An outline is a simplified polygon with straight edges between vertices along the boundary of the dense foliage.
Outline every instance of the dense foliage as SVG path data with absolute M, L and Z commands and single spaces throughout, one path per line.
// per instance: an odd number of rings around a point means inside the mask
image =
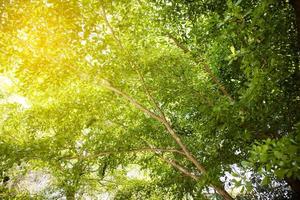
M 300 130 L 300 78 L 298 38 L 294 10 L 289 2 L 277 0 L 173 0 L 134 0 L 130 1 L 60 0 L 2 0 L 0 4 L 0 129 L 0 199 L 106 199 L 290 199 L 299 196 L 300 164 L 299 154 Z M 45 186 L 41 186 L 40 182 L 46 182 Z

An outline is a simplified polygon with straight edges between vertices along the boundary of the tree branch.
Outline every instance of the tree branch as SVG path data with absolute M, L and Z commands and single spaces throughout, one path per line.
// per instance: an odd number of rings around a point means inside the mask
M 220 91 L 232 101 L 234 101 L 234 100 L 223 85 L 221 84 L 219 80 L 213 73 L 207 63 L 201 62 L 204 66 L 204 69 L 206 73 L 208 73 L 210 77 L 211 77 L 213 82 L 218 86 Z M 177 47 L 181 49 L 184 53 L 190 53 L 190 50 L 184 45 L 180 42 L 173 36 L 169 33 L 167 33 L 168 37 L 175 43 Z M 196 62 L 198 62 L 197 60 Z
M 155 119 L 164 125 L 168 132 L 179 146 L 182 150 L 185 156 L 196 166 L 197 170 L 203 174 L 205 174 L 206 170 L 204 166 L 197 161 L 196 159 L 183 143 L 180 138 L 177 134 L 172 128 L 169 122 L 165 118 L 158 115 L 149 110 L 140 103 L 134 99 L 130 96 L 118 89 L 114 87 L 107 81 L 102 81 L 104 82 L 103 86 L 112 91 L 122 96 L 135 106 L 135 107 L 151 117 Z M 225 189 L 219 187 L 213 184 L 211 184 L 213 188 L 215 188 L 218 193 L 226 200 L 233 200 L 233 198 L 227 193 Z M 181 170 L 185 168 L 180 169 L 176 167 L 176 168 L 182 172 L 184 172 Z M 174 166 L 175 168 L 175 165 L 171 165 Z
M 109 83 L 108 85 L 107 82 L 108 84 L 107 80 L 105 84 L 102 84 L 102 86 L 118 94 L 127 100 L 138 109 L 140 110 L 151 117 L 162 123 L 163 121 L 160 116 L 154 113 L 145 107 L 140 103 L 125 93 L 113 86 Z
M 104 19 L 106 24 L 115 40 L 116 40 L 121 49 L 125 49 L 124 48 L 121 42 L 116 35 L 113 29 L 108 20 L 105 8 L 103 7 L 105 6 L 101 6 L 102 10 L 102 15 Z
M 161 156 L 160 157 L 161 159 L 175 168 L 181 172 L 185 175 L 195 180 L 196 181 L 200 180 L 199 179 L 199 177 L 193 174 L 187 170 L 187 169 L 180 165 L 175 162 L 175 161 L 167 159 Z
M 137 101 L 125 93 L 118 89 L 114 87 L 110 84 L 104 84 L 104 87 L 122 96 L 130 102 L 137 108 L 146 114 L 155 119 L 164 125 L 168 132 L 179 146 L 180 146 L 183 151 L 188 159 L 194 164 L 201 173 L 205 173 L 206 171 L 204 167 L 198 162 L 183 143 L 180 138 L 175 131 L 171 126 L 169 122 L 165 118 L 158 115 L 157 115 L 148 109 L 143 106 Z
M 180 42 L 179 42 L 177 38 L 176 38 L 172 35 L 169 33 L 167 33 L 168 37 L 176 44 L 176 46 L 183 50 L 184 53 L 188 53 L 191 51 L 189 49 Z
M 225 87 L 221 84 L 219 80 L 213 73 L 209 67 L 206 63 L 202 63 L 204 64 L 204 68 L 206 72 L 210 75 L 214 83 L 218 86 L 222 93 L 226 96 L 232 101 L 234 101 L 232 97 L 230 96 Z
M 188 172 L 190 171 L 176 162 L 176 161 L 165 158 L 159 153 L 158 152 L 154 152 L 159 158 L 172 166 L 177 169 L 185 175 L 197 181 L 200 178 L 198 177 L 190 172 Z M 147 143 L 151 149 L 152 148 L 154 147 L 151 144 Z
M 138 109 L 164 125 L 166 129 L 171 136 L 180 147 L 185 155 L 196 167 L 202 174 L 206 173 L 206 170 L 204 166 L 198 162 L 196 158 L 192 154 L 183 143 L 178 135 L 166 118 L 163 111 L 161 110 L 159 106 L 151 95 L 147 88 L 143 77 L 139 71 L 138 71 L 134 62 L 130 62 L 132 67 L 137 73 L 142 82 L 148 97 L 154 104 L 155 108 L 160 112 L 161 116 L 154 113 L 145 107 L 140 103 L 130 96 L 118 89 L 114 87 L 107 81 L 105 81 L 104 87 L 122 96 L 126 99 Z M 114 38 L 119 45 L 121 49 L 126 51 L 124 47 L 119 39 L 115 34 L 113 29 L 108 20 L 106 14 L 104 7 L 102 7 L 104 17 L 106 24 L 110 30 Z M 216 77 L 213 74 L 209 68 L 205 70 L 213 77 L 213 80 L 218 86 L 223 93 L 232 100 L 231 96 L 228 93 L 225 88 L 220 83 Z M 185 169 L 173 162 L 169 163 L 175 167 L 182 172 L 185 173 Z M 190 51 L 184 46 L 174 40 L 176 44 L 182 49 L 183 49 L 186 54 Z M 223 195 L 228 194 L 223 188 L 223 192 L 221 189 L 219 194 L 223 196 L 226 199 L 230 199 Z M 217 188 L 216 185 L 212 187 Z
M 139 148 L 137 149 L 120 150 L 116 151 L 107 151 L 101 152 L 96 154 L 95 156 L 104 155 L 116 154 L 125 153 L 132 153 L 145 152 L 149 151 L 152 152 L 156 152 L 156 153 L 160 152 L 164 152 L 177 153 L 183 155 L 184 155 L 184 152 L 181 151 L 177 149 L 165 148 L 167 149 L 161 148 Z
M 132 68 L 138 75 L 141 81 L 147 96 L 150 102 L 154 104 L 155 108 L 160 112 L 160 114 L 164 116 L 164 114 L 163 112 L 156 101 L 152 96 L 147 86 L 146 85 L 145 80 L 143 76 L 138 69 L 138 68 L 134 62 L 130 61 L 129 61 Z M 114 30 L 110 24 L 107 18 L 106 12 L 104 7 L 102 5 L 102 10 L 103 16 L 105 20 L 105 22 L 107 26 L 110 30 L 115 40 L 118 44 L 119 45 L 121 50 L 124 50 L 129 56 L 130 54 L 124 47 L 121 40 L 117 37 L 114 31 Z

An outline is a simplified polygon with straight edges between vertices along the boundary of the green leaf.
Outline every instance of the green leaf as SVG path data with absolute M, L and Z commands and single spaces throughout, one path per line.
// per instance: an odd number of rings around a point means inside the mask
M 267 176 L 265 176 L 264 179 L 263 179 L 261 184 L 264 186 L 266 186 L 266 185 L 270 184 L 270 178 Z

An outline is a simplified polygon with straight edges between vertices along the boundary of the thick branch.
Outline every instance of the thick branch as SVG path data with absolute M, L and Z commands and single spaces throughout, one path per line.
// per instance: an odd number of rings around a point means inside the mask
M 199 180 L 199 177 L 195 175 L 190 172 L 185 168 L 175 162 L 175 161 L 164 158 L 161 155 L 160 157 L 161 159 L 172 166 L 177 169 L 185 175 L 197 181 Z
M 190 172 L 185 168 L 174 161 L 172 160 L 167 159 L 161 156 L 160 157 L 160 158 L 181 172 L 185 175 L 197 181 L 201 178 L 200 177 L 195 175 Z M 210 184 L 217 192 L 219 194 L 226 200 L 233 200 L 233 198 L 227 193 L 225 189 L 220 187 L 213 184 Z
M 145 107 L 137 101 L 125 93 L 118 89 L 114 87 L 110 84 L 104 84 L 101 86 L 103 86 L 108 89 L 118 94 L 123 97 L 127 100 L 138 109 L 142 111 L 144 113 L 148 115 L 153 118 L 162 123 L 163 121 L 160 116 L 154 113 Z
M 184 53 L 186 53 L 190 52 L 190 50 L 180 42 L 172 35 L 169 33 L 167 33 L 168 37 L 176 44 L 176 46 L 183 50 Z
M 176 162 L 176 161 L 165 158 L 158 152 L 154 152 L 159 158 L 172 166 L 177 169 L 185 175 L 197 181 L 198 179 L 199 181 L 199 177 L 190 172 L 188 172 L 190 171 Z M 153 149 L 153 146 L 149 144 L 147 145 L 151 146 L 149 147 Z
M 225 200 L 234 200 L 228 192 L 223 188 L 213 185 L 211 185 L 217 192 L 218 194 L 222 196 Z
M 174 129 L 173 130 L 171 126 L 164 118 L 164 123 L 163 123 L 166 128 L 170 134 L 174 139 L 179 146 L 180 146 L 182 150 L 185 154 L 188 159 L 192 162 L 201 173 L 206 173 L 206 170 L 204 166 L 197 161 L 195 157 L 191 154 L 187 148 L 183 143 L 177 134 Z

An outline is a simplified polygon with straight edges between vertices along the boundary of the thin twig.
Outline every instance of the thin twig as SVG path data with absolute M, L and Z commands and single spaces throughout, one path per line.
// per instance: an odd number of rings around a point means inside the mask
M 224 95 L 228 97 L 231 101 L 235 101 L 234 100 L 223 85 L 221 83 L 218 78 L 214 75 L 207 63 L 204 63 L 203 61 L 199 63 L 202 63 L 204 65 L 204 69 L 206 73 L 208 73 L 210 77 L 211 77 L 213 82 L 217 85 L 223 94 Z M 179 43 L 178 39 L 173 36 L 169 33 L 167 33 L 168 37 L 175 43 L 177 47 L 181 49 L 184 53 L 191 53 L 191 51 L 184 45 L 180 42 Z M 198 61 L 195 62 L 198 63 Z
M 102 14 L 106 24 L 115 40 L 116 40 L 121 49 L 125 49 L 124 48 L 121 42 L 116 35 L 113 29 L 108 20 L 105 8 L 103 7 L 105 6 L 100 7 L 102 8 Z
M 101 156 L 106 156 L 114 154 L 131 153 L 148 152 L 152 152 L 159 153 L 163 152 L 163 153 L 167 152 L 172 153 L 177 153 L 182 155 L 186 155 L 181 150 L 168 148 L 138 148 L 134 149 L 128 149 L 113 151 L 104 151 L 96 153 L 92 155 L 89 155 L 84 157 L 80 155 L 76 156 L 68 156 L 63 158 L 72 159 L 90 159 Z
M 150 102 L 152 102 L 157 110 L 161 113 L 160 114 L 164 115 L 164 114 L 156 101 L 152 96 L 147 86 L 146 85 L 145 80 L 143 76 L 138 69 L 138 68 L 135 63 L 129 60 L 130 64 L 130 65 L 134 71 L 138 74 L 139 78 L 141 81 L 147 96 Z M 125 49 L 123 44 L 122 43 L 121 39 L 117 37 L 114 30 L 110 24 L 107 18 L 106 12 L 104 7 L 102 5 L 102 10 L 103 16 L 105 20 L 105 22 L 107 26 L 110 30 L 115 40 L 118 44 L 121 50 L 122 50 L 128 54 L 129 56 L 130 54 L 131 53 L 126 50 L 128 49 Z

